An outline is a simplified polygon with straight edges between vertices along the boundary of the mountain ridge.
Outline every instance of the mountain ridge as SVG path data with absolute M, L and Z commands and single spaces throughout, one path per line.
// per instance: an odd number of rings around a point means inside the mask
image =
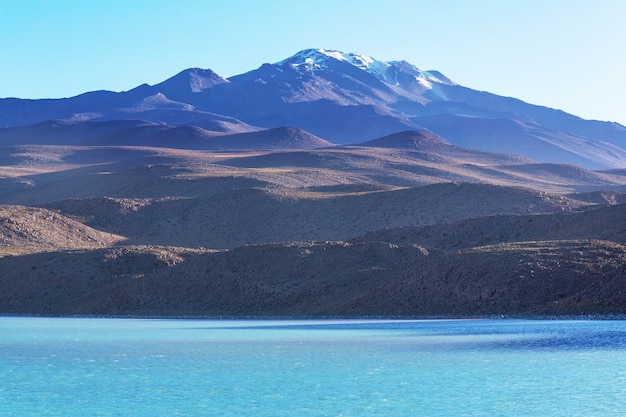
M 626 168 L 626 127 L 616 123 L 585 120 L 561 111 L 535 105 L 458 85 L 437 71 L 425 71 L 405 61 L 383 62 L 364 55 L 319 48 L 303 50 L 285 59 L 226 79 L 208 69 L 190 68 L 152 86 L 145 84 L 124 92 L 95 91 L 64 99 L 22 100 L 13 98 L 0 100 L 0 126 L 6 127 L 31 124 L 53 119 L 84 120 L 115 120 L 126 119 L 145 120 L 177 126 L 192 125 L 225 133 L 238 133 L 289 126 L 302 129 L 325 140 L 339 144 L 354 144 L 407 130 L 428 130 L 455 145 L 480 150 L 521 154 L 542 162 L 569 163 L 592 169 Z

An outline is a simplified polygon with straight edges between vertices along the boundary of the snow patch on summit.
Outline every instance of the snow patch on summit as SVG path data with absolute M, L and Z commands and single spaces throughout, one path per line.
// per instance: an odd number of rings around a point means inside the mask
M 295 68 L 304 66 L 311 68 L 328 68 L 329 59 L 346 62 L 358 68 L 371 73 L 384 80 L 384 73 L 391 65 L 367 56 L 355 53 L 344 53 L 339 51 L 320 48 L 321 49 L 308 49 L 301 51 L 287 59 L 276 63 L 277 66 L 290 65 Z
M 390 84 L 397 85 L 397 80 L 394 74 L 399 71 L 413 75 L 418 83 L 424 87 L 429 89 L 433 88 L 432 83 L 455 85 L 455 83 L 437 71 L 425 71 L 405 61 L 394 61 L 386 62 L 378 60 L 368 56 L 356 53 L 344 53 L 339 51 L 321 48 L 317 49 L 305 49 L 290 57 L 275 64 L 277 66 L 289 65 L 296 69 L 312 70 L 319 69 L 328 69 L 330 60 L 342 61 L 350 64 L 373 75 L 379 79 Z

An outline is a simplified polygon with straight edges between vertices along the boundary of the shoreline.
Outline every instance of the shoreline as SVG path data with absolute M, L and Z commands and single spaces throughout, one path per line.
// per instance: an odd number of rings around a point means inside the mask
M 345 320 L 356 321 L 431 321 L 489 320 L 534 320 L 557 321 L 563 320 L 578 321 L 597 321 L 626 320 L 626 314 L 607 314 L 555 315 L 515 314 L 485 315 L 427 315 L 405 316 L 312 316 L 274 316 L 222 315 L 218 316 L 198 315 L 119 315 L 97 314 L 63 315 L 21 314 L 12 314 L 0 313 L 0 318 L 29 318 L 92 319 L 169 320 L 244 321 L 341 321 Z

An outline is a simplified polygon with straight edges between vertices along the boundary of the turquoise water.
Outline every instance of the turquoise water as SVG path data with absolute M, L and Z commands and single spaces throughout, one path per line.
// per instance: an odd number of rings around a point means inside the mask
M 402 321 L 252 321 L 166 320 L 47 318 L 0 318 L 0 417 L 23 416 L 449 416 L 625 416 L 626 404 L 626 321 L 537 321 L 509 320 Z

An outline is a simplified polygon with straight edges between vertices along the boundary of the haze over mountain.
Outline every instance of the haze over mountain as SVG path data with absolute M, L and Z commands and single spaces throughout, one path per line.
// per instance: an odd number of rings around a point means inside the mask
M 473 149 L 524 155 L 538 161 L 573 164 L 592 169 L 626 167 L 626 128 L 616 123 L 584 120 L 563 112 L 460 86 L 437 71 L 425 71 L 405 61 L 383 62 L 364 55 L 323 49 L 307 49 L 274 64 L 264 64 L 260 68 L 226 79 L 209 70 L 188 69 L 154 86 L 142 85 L 126 92 L 96 91 L 65 99 L 30 100 L 0 99 L 0 126 L 8 127 L 33 124 L 54 119 L 77 121 L 140 120 L 173 126 L 195 126 L 210 132 L 239 133 L 281 127 L 299 128 L 328 141 L 339 144 L 359 143 L 404 130 L 428 130 L 452 144 Z M 158 146 L 179 147 L 176 140 L 166 140 Z M 37 139 L 31 135 L 21 134 L 25 141 Z M 7 134 L 0 132 L 0 144 Z

